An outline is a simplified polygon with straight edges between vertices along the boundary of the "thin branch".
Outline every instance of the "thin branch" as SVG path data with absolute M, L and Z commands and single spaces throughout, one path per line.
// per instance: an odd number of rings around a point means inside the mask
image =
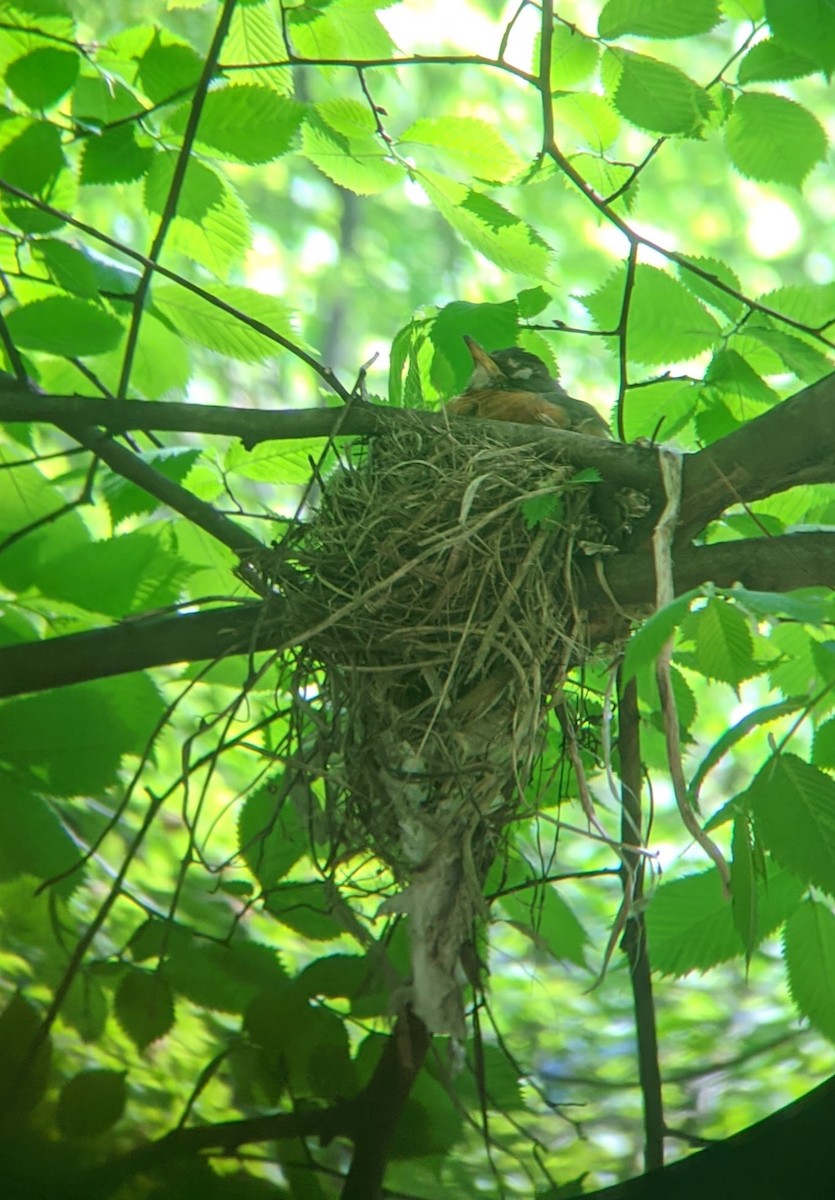
M 218 22 L 200 74 L 168 192 L 156 233 L 134 296 L 133 308 L 123 358 L 117 393 L 119 399 L 124 399 L 127 394 L 135 352 L 137 347 L 141 321 L 151 280 L 167 234 L 176 212 L 209 86 L 214 75 L 222 46 L 227 34 L 237 0 L 224 0 Z

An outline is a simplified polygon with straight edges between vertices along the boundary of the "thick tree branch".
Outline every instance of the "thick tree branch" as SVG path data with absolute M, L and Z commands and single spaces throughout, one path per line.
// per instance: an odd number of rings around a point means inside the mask
M 259 601 L 247 600 L 238 604 L 194 614 L 139 617 L 102 629 L 0 648 L 0 696 L 10 696 L 180 662 L 200 661 L 289 645 L 301 631 L 290 628 L 288 611 L 281 597 L 272 597 L 267 608 Z M 835 587 L 835 533 L 800 533 L 776 538 L 748 539 L 699 547 L 683 547 L 676 555 L 674 578 L 677 593 L 707 582 L 726 587 L 738 582 L 751 589 L 780 592 L 817 585 Z M 613 556 L 604 566 L 606 583 L 622 608 L 636 610 L 653 604 L 654 580 L 651 556 L 638 552 Z M 593 559 L 584 564 L 584 605 L 589 609 L 591 629 L 602 641 L 610 637 L 620 619 L 599 581 Z

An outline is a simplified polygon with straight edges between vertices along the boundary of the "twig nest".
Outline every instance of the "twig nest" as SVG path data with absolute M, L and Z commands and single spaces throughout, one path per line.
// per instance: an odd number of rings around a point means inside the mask
M 326 743 L 334 821 L 356 850 L 369 848 L 389 865 L 402 890 L 386 907 L 410 914 L 415 1010 L 431 1029 L 464 1037 L 461 986 L 456 963 L 482 907 L 482 882 L 498 848 L 503 827 L 520 807 L 536 754 L 543 706 L 583 651 L 583 613 L 574 591 L 573 553 L 588 531 L 589 488 L 572 484 L 573 470 L 558 461 L 553 446 L 507 447 L 476 422 L 440 433 L 409 426 L 376 438 L 326 479 L 319 508 L 298 555 L 307 583 L 296 595 L 306 627 L 316 630 L 301 648 L 312 674 L 325 671 L 318 716 Z

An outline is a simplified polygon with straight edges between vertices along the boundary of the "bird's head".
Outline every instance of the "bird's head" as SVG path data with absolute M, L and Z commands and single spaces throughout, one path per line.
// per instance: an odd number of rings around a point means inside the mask
M 561 387 L 551 375 L 547 366 L 539 357 L 525 350 L 515 347 L 506 348 L 488 353 L 477 341 L 467 336 L 465 340 L 473 360 L 474 368 L 467 386 L 468 392 L 490 388 L 542 392 L 562 391 Z

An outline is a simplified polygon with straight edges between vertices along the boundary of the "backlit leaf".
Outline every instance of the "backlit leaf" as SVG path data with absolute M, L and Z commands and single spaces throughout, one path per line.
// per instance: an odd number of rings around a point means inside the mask
M 835 1041 L 835 915 L 822 903 L 810 899 L 796 910 L 786 925 L 783 942 L 790 992 L 799 1012 L 808 1019 L 816 1029 L 831 1041 Z
M 501 182 L 510 178 L 521 170 L 523 162 L 496 130 L 485 121 L 470 117 L 445 117 L 441 118 L 420 118 L 402 132 L 399 139 L 401 144 L 413 143 L 431 147 L 443 157 L 472 175 L 487 180 Z
M 818 120 L 808 109 L 785 97 L 764 93 L 745 93 L 737 99 L 726 128 L 726 147 L 732 163 L 742 175 L 757 180 L 789 184 L 799 188 L 810 171 L 826 155 L 827 143 L 826 133 Z
M 92 303 L 71 296 L 52 296 L 17 307 L 7 315 L 8 329 L 15 343 L 21 348 L 69 357 L 96 356 L 114 348 L 120 341 L 123 331 L 122 323 L 108 312 Z
M 751 809 L 758 834 L 775 859 L 801 879 L 835 896 L 835 781 L 826 773 L 791 754 L 782 754 L 774 757 L 764 766 L 752 783 L 745 797 Z
M 162 974 L 133 967 L 126 972 L 115 994 L 114 1011 L 120 1026 L 140 1051 L 169 1032 L 174 1022 L 174 998 L 170 983 Z
M 56 104 L 72 88 L 79 71 L 79 56 L 75 51 L 49 46 L 41 46 L 15 61 L 7 68 L 5 77 L 7 85 L 23 103 L 34 110 L 45 110 Z
M 598 19 L 598 33 L 601 38 L 612 39 L 628 34 L 658 39 L 688 37 L 707 32 L 720 22 L 719 5 L 716 0 L 680 0 L 672 4 L 667 0 L 607 0 Z
M 607 93 L 616 109 L 627 120 L 639 128 L 666 135 L 694 135 L 701 128 L 714 105 L 708 93 L 677 67 L 653 58 L 618 49 L 610 49 L 605 54 L 603 75 Z

